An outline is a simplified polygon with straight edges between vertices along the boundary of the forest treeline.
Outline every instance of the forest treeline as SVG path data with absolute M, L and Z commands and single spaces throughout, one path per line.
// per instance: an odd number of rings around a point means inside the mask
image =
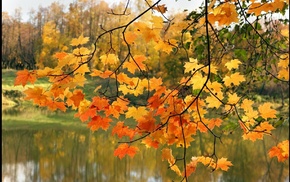
M 57 59 L 54 53 L 59 52 L 73 50 L 69 46 L 72 39 L 82 35 L 90 38 L 91 45 L 98 35 L 119 25 L 120 26 L 135 18 L 142 10 L 146 9 L 147 5 L 136 0 L 129 6 L 120 2 L 111 6 L 107 3 L 102 1 L 89 0 L 91 1 L 79 0 L 70 4 L 68 8 L 58 2 L 53 3 L 47 7 L 39 7 L 38 10 L 30 12 L 28 21 L 22 21 L 22 14 L 20 9 L 15 9 L 15 14 L 11 16 L 6 12 L 2 12 L 2 68 L 20 69 L 34 69 L 48 67 L 55 67 L 57 63 Z M 255 33 L 251 34 L 250 25 L 245 24 L 242 26 L 234 26 L 230 29 L 221 27 L 219 37 L 213 33 L 211 34 L 212 42 L 214 48 L 212 52 L 214 62 L 218 65 L 228 58 L 226 56 L 233 55 L 243 61 L 244 65 L 244 72 L 250 71 L 252 67 L 258 66 L 262 66 L 259 60 L 264 58 L 268 52 L 260 49 L 251 49 L 258 45 L 261 38 Z M 148 55 L 147 65 L 154 73 L 161 76 L 170 83 L 174 83 L 181 78 L 184 72 L 184 63 L 187 56 L 181 50 L 177 51 L 178 47 L 164 51 L 149 42 L 137 38 L 134 43 L 139 46 L 133 52 Z M 112 53 L 118 55 L 120 61 L 123 59 L 122 51 L 127 48 L 120 38 L 122 35 L 122 31 L 116 31 L 100 38 L 104 40 L 98 42 L 96 56 L 89 64 L 89 68 L 96 68 L 100 69 L 104 65 L 100 56 L 106 54 Z M 287 21 L 281 20 L 274 21 L 272 20 L 257 20 L 253 22 L 261 36 L 265 36 L 274 45 L 283 49 L 287 47 L 283 42 L 287 43 L 282 32 L 288 26 Z M 206 60 L 205 45 L 204 43 L 205 37 L 198 27 L 194 27 L 188 34 L 182 34 L 184 40 L 188 39 L 185 46 L 190 50 L 187 53 L 201 61 Z M 170 24 L 167 23 L 167 19 L 164 17 L 163 28 L 164 37 L 173 35 L 180 36 L 182 29 L 178 28 L 174 28 L 176 22 L 180 27 L 180 22 L 184 22 L 185 26 L 187 21 L 200 16 L 199 12 L 194 12 L 186 16 L 185 12 L 169 15 Z M 262 83 L 260 88 L 256 88 L 258 93 L 269 92 L 273 93 L 274 88 L 264 88 Z M 276 67 L 270 68 L 272 73 L 278 72 Z M 228 43 L 222 47 L 219 43 L 220 40 Z M 150 13 L 154 15 L 154 10 Z M 147 16 L 144 18 L 152 18 Z M 114 47 L 111 46 L 113 42 Z

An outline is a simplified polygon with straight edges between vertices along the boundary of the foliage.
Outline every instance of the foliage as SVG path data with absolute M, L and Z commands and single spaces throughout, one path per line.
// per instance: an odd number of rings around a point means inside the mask
M 18 72 L 15 84 L 25 86 L 27 82 L 33 83 L 36 79 L 47 77 L 51 85 L 47 89 L 38 86 L 27 88 L 24 92 L 27 100 L 31 100 L 40 107 L 47 107 L 52 111 L 59 110 L 66 112 L 69 108 L 78 111 L 75 115 L 93 131 L 101 129 L 107 131 L 112 127 L 112 133 L 120 138 L 120 144 L 116 149 L 113 155 L 123 158 L 126 154 L 132 157 L 140 150 L 133 145 L 135 141 L 140 141 L 147 146 L 162 150 L 162 160 L 168 161 L 170 167 L 181 179 L 186 181 L 200 163 L 214 170 L 220 169 L 226 171 L 234 164 L 225 157 L 220 157 L 216 148 L 217 143 L 222 141 L 223 136 L 234 131 L 239 128 L 243 131 L 243 140 L 262 140 L 266 136 L 271 136 L 277 118 L 284 117 L 273 107 L 273 103 L 267 102 L 257 105 L 253 99 L 253 89 L 259 84 L 272 80 L 280 84 L 289 84 L 289 46 L 289 35 L 283 33 L 285 25 L 271 19 L 264 22 L 264 29 L 260 20 L 266 18 L 274 12 L 283 12 L 288 2 L 281 1 L 267 2 L 263 4 L 242 1 L 230 2 L 205 1 L 205 5 L 200 8 L 200 13 L 192 12 L 182 21 L 175 21 L 165 17 L 166 5 L 160 5 L 160 0 L 150 4 L 147 0 L 147 7 L 132 19 L 126 19 L 128 8 L 128 3 L 121 14 L 112 11 L 110 14 L 117 17 L 125 17 L 123 21 L 111 28 L 105 29 L 97 37 L 90 46 L 90 38 L 80 34 L 77 38 L 73 38 L 67 51 L 63 50 L 54 54 L 57 60 L 56 66 L 30 71 L 26 70 Z M 176 55 L 176 60 L 184 60 L 182 66 L 183 72 L 175 83 L 167 83 L 155 72 L 151 61 L 158 61 L 150 57 L 149 51 L 140 51 L 149 48 L 138 46 L 142 43 L 147 44 L 156 51 L 165 54 Z M 188 154 L 187 150 L 195 139 L 197 134 L 210 135 L 213 141 L 211 150 L 201 154 Z M 82 89 L 86 87 L 88 74 L 94 79 L 102 79 L 106 82 L 92 90 L 95 94 L 90 98 L 86 97 Z M 289 156 L 284 143 L 269 151 L 270 157 L 277 156 L 280 162 Z M 97 59 L 102 64 L 91 70 L 89 63 Z M 172 154 L 173 149 L 182 151 L 178 156 Z M 99 50 L 102 49 L 100 57 L 94 57 Z M 249 21 L 251 16 L 257 18 L 253 22 Z M 102 47 L 104 40 L 108 45 Z M 274 30 L 273 26 L 282 26 Z M 160 55 L 159 62 L 164 61 Z M 113 118 L 119 121 L 113 123 Z

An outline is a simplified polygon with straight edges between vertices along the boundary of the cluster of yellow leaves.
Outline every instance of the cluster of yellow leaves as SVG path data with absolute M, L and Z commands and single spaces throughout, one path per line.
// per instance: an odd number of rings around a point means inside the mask
M 226 2 L 213 9 L 212 10 L 209 14 L 208 17 L 209 22 L 213 24 L 215 24 L 215 22 L 219 22 L 217 23 L 221 26 L 225 25 L 226 26 L 230 25 L 232 23 L 236 23 L 239 21 L 238 17 L 238 13 L 237 13 L 235 4 L 234 4 L 229 1 L 227 2 Z
M 278 145 L 271 148 L 268 153 L 271 158 L 275 157 L 276 156 L 279 162 L 283 162 L 289 158 L 289 140 L 285 140 L 285 141 L 280 142 Z
M 279 70 L 278 73 L 278 78 L 288 81 L 289 81 L 289 54 L 284 54 L 280 56 L 280 59 L 278 65 Z
M 266 120 L 273 118 L 276 118 L 276 110 L 275 110 L 271 108 L 272 104 L 268 102 L 263 104 L 258 107 L 258 111 L 254 109 L 252 105 L 255 103 L 251 100 L 245 99 L 240 106 L 244 111 L 244 116 L 242 117 L 243 121 L 239 121 L 240 125 L 244 132 L 243 137 L 244 140 L 248 139 L 254 141 L 258 139 L 263 139 L 263 136 L 266 134 L 270 135 L 272 130 L 275 128 L 267 121 L 262 122 L 257 125 L 256 124 L 258 123 L 254 120 L 256 119 L 260 116 Z M 254 128 L 251 127 L 255 126 Z
M 266 13 L 269 12 L 274 12 L 279 9 L 282 10 L 286 4 L 286 3 L 289 4 L 289 1 L 279 0 L 274 0 L 274 2 L 261 2 L 253 0 L 250 6 L 249 7 L 248 12 L 249 14 L 253 13 L 257 16 L 261 15 L 263 11 L 264 12 Z
M 213 170 L 217 170 L 220 169 L 224 171 L 227 171 L 231 165 L 232 167 L 233 165 L 233 164 L 225 158 L 221 158 L 216 161 L 212 158 L 210 157 L 200 156 L 196 157 L 192 157 L 189 163 L 186 164 L 186 173 L 184 172 L 182 173 L 179 168 L 176 164 L 177 161 L 176 160 L 172 154 L 172 150 L 168 148 L 164 148 L 162 151 L 162 160 L 167 160 L 171 169 L 172 170 L 178 174 L 180 176 L 185 175 L 185 173 L 187 177 L 194 173 L 196 169 L 198 163 L 202 163 L 203 165 L 211 167 Z

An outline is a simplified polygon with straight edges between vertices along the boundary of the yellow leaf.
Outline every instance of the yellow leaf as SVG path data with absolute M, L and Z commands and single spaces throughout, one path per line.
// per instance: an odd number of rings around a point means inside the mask
M 72 40 L 70 45 L 75 46 L 86 44 L 89 40 L 89 37 L 84 37 L 82 33 L 78 38 L 76 38 L 72 39 Z
M 225 76 L 223 80 L 225 85 L 228 87 L 232 85 L 230 84 L 236 85 L 236 86 L 240 84 L 240 82 L 241 82 L 245 81 L 244 75 L 240 75 L 238 71 L 237 73 L 232 74 L 229 76 Z
M 200 68 L 204 66 L 202 64 L 198 64 L 198 60 L 197 59 L 189 58 L 189 62 L 185 62 L 184 69 L 185 67 L 185 71 L 183 72 L 188 73 L 192 72 L 191 73 Z
M 211 95 L 209 96 L 204 100 L 208 103 L 207 107 L 212 108 L 218 108 L 220 107 L 222 103 L 215 97 Z M 223 93 L 221 92 L 217 92 L 220 94 L 216 95 L 221 101 L 223 98 Z
M 127 112 L 126 113 L 126 118 L 128 118 L 132 117 L 137 120 L 142 117 L 148 114 L 148 110 L 147 112 L 146 107 L 141 106 L 137 108 L 133 106 L 131 107 L 129 107 Z
M 227 171 L 229 168 L 229 166 L 233 166 L 233 164 L 229 161 L 227 161 L 227 158 L 220 158 L 219 160 L 218 158 L 216 169 L 220 169 L 219 168 L 224 171 Z
M 272 103 L 266 102 L 268 103 L 264 103 L 264 104 L 259 106 L 258 109 L 259 112 L 261 117 L 265 119 L 272 118 L 276 118 L 276 110 L 272 109 L 271 110 Z
M 87 63 L 82 65 L 73 73 L 76 74 L 85 74 L 86 72 L 90 72 L 90 70 Z
M 100 56 L 101 61 L 106 65 L 107 64 L 111 65 L 115 64 L 119 61 L 118 57 L 114 54 L 107 54 Z
M 285 140 L 285 141 L 280 142 L 278 145 L 273 147 L 269 150 L 268 155 L 272 158 L 276 156 L 277 157 L 279 162 L 283 162 L 289 158 L 289 140 Z
M 238 97 L 236 93 L 232 94 L 229 93 L 228 96 L 228 104 L 235 104 L 239 101 L 240 97 Z
M 226 63 L 225 65 L 229 70 L 236 69 L 238 68 L 241 63 L 238 59 L 235 59 L 231 60 L 232 61 Z
M 255 103 L 253 101 L 248 99 L 244 99 L 241 105 L 241 108 L 245 110 L 246 111 L 251 110 L 252 109 L 252 105 Z

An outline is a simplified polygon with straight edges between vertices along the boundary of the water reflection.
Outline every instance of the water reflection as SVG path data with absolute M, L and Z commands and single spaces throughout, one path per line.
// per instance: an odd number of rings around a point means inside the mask
M 44 182 L 48 181 L 79 182 L 85 181 L 110 182 L 135 182 L 164 182 L 174 180 L 179 181 L 180 179 L 175 178 L 175 174 L 169 170 L 166 162 L 161 162 L 160 152 L 154 149 L 147 149 L 143 147 L 133 159 L 127 157 L 121 160 L 113 156 L 113 152 L 118 143 L 117 139 L 106 133 L 102 132 L 91 133 L 88 129 L 71 130 L 67 130 L 45 129 L 47 130 L 2 130 L 2 181 L 39 181 Z M 231 160 L 234 165 L 228 172 L 217 171 L 212 173 L 202 165 L 198 166 L 196 173 L 190 178 L 190 181 L 227 181 L 242 182 L 271 181 L 276 182 L 289 180 L 289 162 L 282 163 L 278 163 L 276 159 L 269 159 L 267 152 L 268 148 L 277 142 L 274 138 L 268 137 L 263 141 L 259 141 L 254 143 L 240 140 L 242 139 L 234 135 L 228 135 L 223 138 L 223 144 L 218 145 L 217 154 L 219 158 L 221 154 Z M 203 153 L 210 153 L 212 146 L 210 135 L 204 136 L 201 138 L 197 137 L 192 144 L 192 149 L 187 152 L 196 155 Z M 288 138 L 288 128 L 287 127 L 276 130 L 280 141 Z

